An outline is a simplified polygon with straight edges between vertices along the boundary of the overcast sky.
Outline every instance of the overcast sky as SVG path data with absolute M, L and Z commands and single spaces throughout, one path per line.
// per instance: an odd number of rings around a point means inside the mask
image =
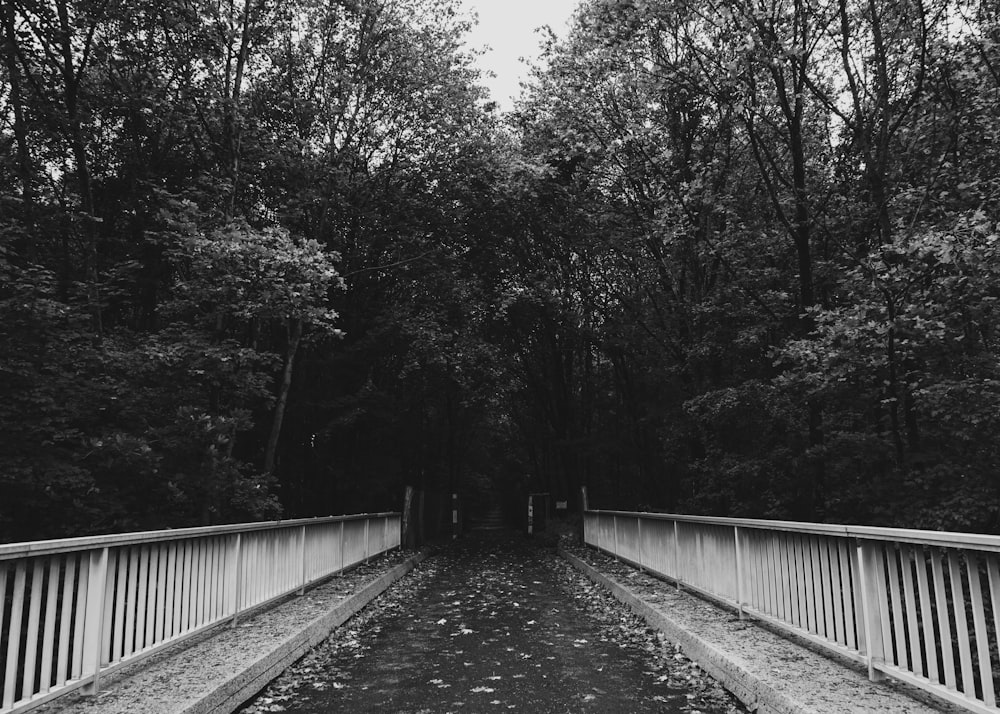
M 492 71 L 498 76 L 484 80 L 491 92 L 493 98 L 504 111 L 512 108 L 513 100 L 520 92 L 519 81 L 527 78 L 527 67 L 519 61 L 520 57 L 534 59 L 538 57 L 542 35 L 535 32 L 536 28 L 549 24 L 560 38 L 565 36 L 568 21 L 578 0 L 462 0 L 466 10 L 478 12 L 479 24 L 468 39 L 472 47 L 491 46 L 491 50 L 481 59 L 482 69 Z

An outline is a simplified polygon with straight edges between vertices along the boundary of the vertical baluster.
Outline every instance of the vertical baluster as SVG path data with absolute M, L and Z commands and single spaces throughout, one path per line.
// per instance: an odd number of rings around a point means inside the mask
M 244 553 L 243 566 L 243 580 L 242 595 L 240 611 L 241 613 L 253 606 L 254 602 L 255 572 L 254 567 L 255 549 L 257 545 L 259 534 L 245 533 L 243 539 L 241 547 Z
M 117 562 L 119 558 L 119 548 L 108 548 L 108 564 L 106 572 L 106 581 L 104 591 L 104 611 L 101 644 L 101 653 L 100 666 L 104 667 L 110 663 L 111 655 L 113 612 L 117 574 Z
M 203 536 L 198 539 L 200 551 L 199 580 L 200 587 L 198 597 L 198 628 L 210 622 L 213 588 L 212 555 L 211 536 Z
M 902 610 L 900 590 L 899 573 L 897 561 L 897 545 L 893 543 L 888 545 L 886 549 L 889 583 L 889 590 L 891 597 L 893 632 L 895 644 L 895 664 L 904 669 L 908 669 L 909 665 L 905 636 L 905 621 Z
M 936 650 L 937 644 L 934 628 L 934 615 L 931 606 L 930 591 L 928 584 L 926 555 L 924 549 L 918 546 L 914 551 L 915 566 L 917 579 L 917 593 L 919 599 L 924 638 L 927 672 L 927 676 L 932 682 L 939 683 L 940 679 Z
M 637 536 L 637 555 L 639 568 L 640 572 L 646 571 L 645 570 L 643 555 L 642 523 L 642 518 L 638 516 L 636 520 Z
M 999 556 L 995 553 L 986 554 L 987 564 L 987 572 L 992 610 L 995 642 L 1000 646 L 1000 563 L 998 563 Z
M 43 590 L 43 565 L 42 558 L 33 558 L 30 591 L 31 592 L 28 611 L 27 632 L 25 639 L 24 662 L 22 675 L 22 698 L 27 699 L 34 695 L 35 689 L 36 662 Z
M 73 598 L 76 573 L 76 553 L 71 553 L 64 557 L 65 566 L 62 587 L 62 603 L 61 610 L 59 644 L 56 671 L 56 683 L 60 685 L 64 684 L 70 676 L 69 663 L 70 649 L 70 635 L 73 622 Z M 4 587 L 0 582 L 0 594 L 4 593 Z
M 340 557 L 338 572 L 342 572 L 345 567 L 344 561 L 345 549 L 345 521 L 341 520 L 339 525 L 340 525 L 339 547 Z
M 964 588 L 961 575 L 961 566 L 959 554 L 949 549 L 947 558 L 952 592 L 953 612 L 956 628 L 955 632 L 959 653 L 962 675 L 962 685 L 961 690 L 968 696 L 975 697 L 968 627 L 966 615 Z
M 243 538 L 241 533 L 236 533 L 233 539 L 233 544 L 231 552 L 231 557 L 234 565 L 231 601 L 232 603 L 230 611 L 232 615 L 231 625 L 235 626 L 238 620 L 238 616 L 241 611 L 243 604 L 243 559 L 242 544 Z
M 39 693 L 46 693 L 52 688 L 53 655 L 56 649 L 56 624 L 58 605 L 60 561 L 61 557 L 55 554 L 48 559 L 47 576 L 47 592 L 44 613 L 45 622 L 42 643 L 42 655 L 39 679 Z M 3 603 L 2 596 L 0 596 L 0 603 Z
M 100 666 L 102 657 L 103 623 L 105 612 L 105 599 L 103 591 L 107 581 L 108 559 L 108 547 L 89 551 L 84 557 L 89 560 L 88 570 L 87 593 L 82 649 L 82 676 L 92 676 L 91 681 L 83 688 L 86 694 L 94 694 L 99 690 L 100 678 Z
M 901 546 L 900 550 L 901 568 L 903 583 L 904 609 L 908 631 L 911 660 L 911 670 L 918 675 L 924 675 L 919 634 L 917 611 L 917 603 L 914 590 L 912 564 L 914 558 L 912 548 L 908 546 Z
M 263 544 L 262 557 L 260 561 L 261 573 L 261 578 L 264 584 L 264 592 L 262 600 L 269 599 L 270 595 L 272 594 L 276 575 L 272 566 L 273 560 L 275 532 L 272 530 L 266 534 Z
M 861 603 L 869 679 L 875 682 L 885 676 L 875 668 L 877 664 L 885 661 L 885 630 L 888 626 L 887 611 L 883 612 L 881 604 L 884 600 L 884 581 L 881 543 L 870 541 L 858 541 L 857 550 Z
M 126 636 L 125 629 L 125 621 L 126 595 L 128 588 L 128 547 L 116 548 L 116 567 L 117 577 L 115 591 L 114 622 L 114 629 L 112 637 L 112 646 L 111 661 L 116 662 L 121 660 L 123 656 L 124 641 Z
M 146 622 L 148 613 L 148 595 L 150 552 L 148 546 L 142 545 L 139 550 L 138 592 L 136 602 L 135 648 L 137 652 L 144 650 L 145 645 Z
M 216 619 L 217 611 L 217 604 L 220 588 L 220 572 L 217 546 L 218 542 L 216 537 L 210 537 L 207 541 L 208 553 L 207 566 L 209 575 L 208 582 L 208 592 L 205 621 L 212 622 Z
M 766 612 L 766 600 L 765 596 L 766 584 L 766 569 L 764 564 L 763 549 L 763 533 L 759 530 L 753 530 L 753 567 L 755 587 L 755 608 L 761 612 Z
M 205 559 L 205 569 L 207 577 L 205 581 L 205 623 L 215 621 L 215 604 L 219 594 L 219 578 L 217 540 L 214 536 L 210 536 L 204 540 L 207 553 Z
M 194 547 L 196 552 L 194 566 L 194 579 L 193 588 L 195 595 L 193 611 L 194 616 L 193 629 L 200 627 L 205 621 L 205 616 L 207 596 L 206 588 L 207 562 L 207 546 L 205 537 L 200 537 L 195 540 Z
M 183 543 L 183 551 L 181 567 L 181 576 L 179 584 L 180 590 L 179 604 L 180 608 L 178 627 L 178 634 L 182 634 L 190 630 L 191 610 L 191 561 L 193 553 L 192 539 L 186 539 Z
M 177 601 L 177 556 L 178 546 L 177 541 L 171 540 L 167 549 L 166 560 L 165 601 L 163 631 L 161 636 L 164 642 L 174 637 L 175 621 L 175 609 Z
M 232 585 L 231 573 L 234 565 L 231 561 L 229 543 L 231 536 L 217 536 L 217 560 L 219 564 L 219 578 L 217 612 L 217 619 L 224 619 L 228 617 L 231 598 L 230 590 Z
M 217 594 L 217 585 L 218 573 L 215 567 L 215 537 L 206 537 L 204 541 L 204 547 L 205 551 L 204 560 L 205 581 L 204 598 L 204 607 L 203 624 L 208 624 L 213 620 L 215 599 Z
M 79 557 L 79 572 L 76 583 L 76 602 L 71 673 L 71 679 L 79 679 L 83 677 L 84 637 L 88 597 L 88 589 L 90 577 L 90 558 L 88 552 L 82 552 Z
M 15 700 L 17 666 L 20 655 L 20 636 L 22 621 L 26 582 L 26 564 L 24 559 L 15 560 L 11 612 L 9 622 L 9 635 L 7 643 L 5 683 L 2 702 L 3 708 L 10 708 Z
M 124 627 L 123 658 L 129 657 L 136 649 L 136 636 L 135 619 L 139 608 L 138 604 L 139 562 L 141 546 L 137 545 L 128 546 L 128 562 L 125 622 Z
M 277 542 L 279 535 L 276 529 L 269 532 L 267 544 L 266 558 L 265 562 L 268 573 L 268 580 L 267 599 L 274 595 L 277 589 L 281 573 L 280 569 L 275 567 L 277 546 Z
M 733 530 L 734 542 L 734 550 L 736 565 L 736 596 L 739 619 L 745 619 L 744 604 L 744 579 L 745 573 L 743 563 L 743 555 L 741 541 L 741 534 L 739 526 L 734 526 Z
M 845 626 L 843 598 L 843 586 L 840 568 L 839 552 L 840 538 L 828 537 L 826 541 L 827 548 L 829 555 L 830 577 L 830 597 L 832 605 L 833 623 L 833 639 L 839 643 L 846 645 L 847 641 Z
M 801 600 L 800 605 L 800 626 L 807 631 L 815 631 L 814 606 L 815 600 L 813 590 L 813 576 L 811 552 L 807 535 L 799 535 L 798 540 L 798 547 L 801 578 L 800 585 Z
M 781 544 L 786 571 L 786 623 L 794 625 L 798 618 L 798 570 L 794 552 L 794 534 L 789 532 L 783 532 Z
M 990 657 L 989 637 L 985 617 L 985 604 L 982 594 L 978 557 L 972 552 L 967 550 L 966 554 L 970 601 L 973 618 L 981 683 L 983 692 L 983 699 L 988 706 L 994 706 L 996 703 Z
M 837 544 L 841 583 L 841 588 L 844 612 L 845 642 L 846 646 L 853 650 L 858 650 L 858 642 L 855 634 L 856 626 L 855 604 L 853 598 L 853 581 L 852 577 L 853 571 L 847 540 L 839 537 Z
M 861 579 L 862 565 L 860 555 L 860 546 L 856 543 L 849 548 L 850 566 L 855 616 L 855 628 L 857 639 L 858 651 L 867 657 L 868 649 L 865 626 L 865 609 Z
M 767 580 L 767 534 L 763 531 L 757 531 L 757 577 L 759 596 L 759 608 L 761 612 L 768 613 Z
M 812 535 L 803 535 L 802 542 L 805 575 L 806 625 L 809 632 L 819 634 L 822 628 L 820 621 L 822 614 L 822 597 L 820 592 L 819 577 L 820 579 L 817 551 Z
M 942 665 L 946 687 L 957 690 L 956 671 L 954 663 L 952 638 L 945 579 L 943 571 L 944 559 L 941 553 L 933 553 L 932 558 L 932 576 L 934 581 L 935 601 L 938 622 L 941 638 Z
M 157 606 L 157 591 L 159 575 L 159 544 L 154 543 L 149 546 L 149 567 L 147 593 L 145 603 L 143 603 L 146 614 L 145 630 L 143 641 L 143 649 L 149 648 L 154 642 Z
M 0 561 L 0 632 L 6 631 L 5 614 L 6 595 L 8 579 L 8 571 L 13 565 L 13 561 Z M 0 704 L 5 706 L 6 698 L 6 689 L 11 679 L 5 678 L 0 686 Z M 0 657 L 6 656 L 3 639 L 0 639 Z
M 306 533 L 306 525 L 300 526 L 300 537 L 301 571 L 299 579 L 299 588 L 297 592 L 300 595 L 304 594 L 307 581 L 307 562 Z
M 776 530 L 772 535 L 772 552 L 775 568 L 776 614 L 781 621 L 787 621 L 789 617 L 789 607 L 787 597 L 789 591 L 787 585 L 787 566 L 782 545 L 784 534 Z
M 816 628 L 820 635 L 829 640 L 833 639 L 832 625 L 833 615 L 830 600 L 830 560 L 826 551 L 826 538 L 822 536 L 813 536 L 813 551 L 815 555 L 814 568 L 816 572 L 816 578 L 814 582 L 816 589 Z
M 771 547 L 771 534 L 765 530 L 760 532 L 761 544 L 761 572 L 763 588 L 763 610 L 766 614 L 774 616 L 773 585 L 774 579 L 773 568 L 770 555 Z
M 681 554 L 681 549 L 679 537 L 679 521 L 673 520 L 673 529 L 674 537 L 673 541 L 674 551 L 674 572 L 675 582 L 679 591 L 682 587 Z
M 786 610 L 787 622 L 793 625 L 797 625 L 799 618 L 799 601 L 798 596 L 799 588 L 797 559 L 795 555 L 795 534 L 786 532 L 783 536 L 782 546 L 787 572 L 787 606 Z

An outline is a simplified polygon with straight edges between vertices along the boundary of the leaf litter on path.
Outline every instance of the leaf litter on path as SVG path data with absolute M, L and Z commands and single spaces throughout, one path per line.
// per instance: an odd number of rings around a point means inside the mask
M 512 534 L 452 543 L 396 584 L 287 671 L 242 710 L 244 714 L 268 712 L 428 712 L 513 710 L 530 712 L 605 711 L 734 714 L 745 710 L 722 688 L 693 663 L 678 654 L 676 648 L 601 588 L 597 587 L 552 552 L 533 546 L 525 537 Z M 464 690 L 467 697 L 453 697 Z

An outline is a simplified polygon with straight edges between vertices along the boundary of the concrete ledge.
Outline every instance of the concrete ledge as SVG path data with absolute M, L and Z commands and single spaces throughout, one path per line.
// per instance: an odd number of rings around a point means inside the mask
M 367 605 L 391 585 L 408 573 L 428 555 L 425 550 L 403 562 L 373 581 L 295 634 L 276 644 L 272 650 L 261 656 L 241 673 L 220 684 L 203 699 L 177 710 L 183 714 L 231 714 L 311 649 L 328 637 L 333 630 Z
M 913 714 L 952 711 L 951 707 L 938 707 L 916 700 L 889 686 L 869 682 L 865 674 L 793 643 L 768 630 L 734 618 L 732 614 L 637 571 L 628 575 L 637 582 L 626 585 L 561 548 L 560 555 L 594 582 L 604 587 L 653 627 L 661 632 L 754 712 L 773 714 L 826 714 L 886 712 Z

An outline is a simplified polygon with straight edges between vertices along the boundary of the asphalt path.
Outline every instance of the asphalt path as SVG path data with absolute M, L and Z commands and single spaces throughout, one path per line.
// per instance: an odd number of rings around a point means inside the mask
M 738 712 L 726 693 L 694 665 L 554 554 L 519 535 L 474 534 L 440 550 L 262 692 L 243 712 L 428 712 Z

